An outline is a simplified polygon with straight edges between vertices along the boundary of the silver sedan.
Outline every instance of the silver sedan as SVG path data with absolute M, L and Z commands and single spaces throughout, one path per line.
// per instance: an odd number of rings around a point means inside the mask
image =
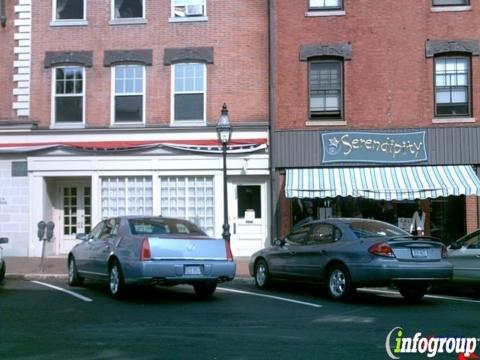
M 326 284 L 330 296 L 335 299 L 348 299 L 355 291 L 356 287 L 365 286 L 397 286 L 401 294 L 408 300 L 418 300 L 424 295 L 431 284 L 449 281 L 452 277 L 452 265 L 446 260 L 447 252 L 445 247 L 442 243 L 423 237 L 413 237 L 408 233 L 397 227 L 380 221 L 352 218 L 334 218 L 323 221 L 314 221 L 296 228 L 283 239 L 274 241 L 273 246 L 259 251 L 252 255 L 249 266 L 250 275 L 254 276 L 257 287 L 262 288 L 268 287 L 272 281 L 279 280 Z
M 4 259 L 3 258 L 2 249 L 0 246 L 0 282 L 2 282 L 5 276 L 6 271 L 6 267 Z M 8 243 L 8 238 L 2 237 L 0 239 L 0 244 L 3 244 Z
M 193 223 L 179 219 L 159 217 L 144 217 L 122 216 L 101 221 L 88 235 L 82 234 L 76 235 L 82 242 L 76 245 L 68 254 L 68 283 L 73 286 L 82 285 L 85 278 L 108 280 L 111 295 L 115 298 L 121 297 L 126 291 L 128 285 L 138 284 L 151 285 L 159 284 L 166 285 L 188 284 L 192 285 L 197 295 L 204 297 L 209 296 L 215 292 L 217 283 L 232 280 L 235 275 L 236 265 L 233 259 L 229 244 L 224 240 L 209 237 Z
M 464 285 L 468 286 L 473 285 L 480 295 L 480 229 L 468 234 L 460 239 L 452 243 L 448 248 L 449 261 L 454 265 L 453 280 L 454 285 Z

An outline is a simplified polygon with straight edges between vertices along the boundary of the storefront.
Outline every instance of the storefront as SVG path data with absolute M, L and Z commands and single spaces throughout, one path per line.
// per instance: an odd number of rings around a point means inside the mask
M 78 242 L 75 238 L 77 233 L 87 233 L 102 218 L 123 215 L 159 215 L 186 218 L 200 226 L 211 236 L 220 237 L 223 221 L 223 170 L 222 155 L 214 128 L 200 133 L 181 132 L 175 135 L 157 132 L 130 134 L 120 132 L 107 134 L 95 133 L 68 135 L 20 136 L 0 146 L 0 182 L 2 186 L 0 200 L 1 234 L 12 239 L 4 250 L 5 256 L 22 256 L 37 257 L 41 255 L 42 247 L 36 236 L 38 221 L 53 221 L 55 225 L 54 237 L 46 246 L 46 256 L 63 256 Z M 266 130 L 253 131 L 235 131 L 228 149 L 227 164 L 227 176 L 229 208 L 229 220 L 232 231 L 232 250 L 235 256 L 246 256 L 263 247 L 268 240 L 269 213 L 267 207 L 269 173 Z
M 425 234 L 440 237 L 446 244 L 478 226 L 478 211 L 477 198 L 480 194 L 480 182 L 475 171 L 479 156 L 467 148 L 464 143 L 454 141 L 450 144 L 439 142 L 444 135 L 454 134 L 453 129 L 430 129 L 417 131 L 406 130 L 393 132 L 365 131 L 318 132 L 315 136 L 306 133 L 304 145 L 319 150 L 320 164 L 311 157 L 313 161 L 300 167 L 286 167 L 280 170 L 277 163 L 277 192 L 279 196 L 277 218 L 288 219 L 288 226 L 279 226 L 279 232 L 284 235 L 293 226 L 307 218 L 320 219 L 334 216 L 371 218 L 386 221 L 409 231 L 413 213 L 420 208 L 425 215 Z M 471 135 L 467 131 L 477 131 L 472 128 L 457 129 L 457 134 Z M 289 137 L 287 133 L 277 134 L 276 142 L 283 136 L 283 142 Z M 277 160 L 286 163 L 292 161 L 284 157 Z M 314 146 L 313 137 L 320 141 Z M 450 157 L 442 159 L 442 153 Z M 451 154 L 456 154 L 458 159 L 453 158 Z

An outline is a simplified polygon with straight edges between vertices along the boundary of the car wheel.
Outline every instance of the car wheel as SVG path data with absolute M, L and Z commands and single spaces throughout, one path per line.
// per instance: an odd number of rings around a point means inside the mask
M 202 282 L 204 283 L 197 283 L 193 285 L 194 289 L 195 292 L 197 296 L 202 298 L 206 298 L 210 296 L 215 292 L 217 285 L 216 283 L 206 282 Z
M 111 265 L 109 271 L 109 288 L 110 294 L 113 298 L 118 299 L 124 296 L 126 292 L 126 285 L 124 281 L 123 273 L 120 265 L 118 261 L 114 260 Z
M 84 279 L 84 278 L 79 276 L 74 257 L 70 257 L 70 258 L 68 262 L 68 284 L 71 286 L 79 286 L 83 285 Z
M 268 288 L 271 284 L 271 280 L 269 272 L 268 266 L 265 260 L 261 259 L 256 262 L 255 267 L 254 275 L 255 279 L 255 284 L 258 288 L 263 289 L 264 289 Z
M 405 285 L 400 285 L 399 284 L 398 289 L 400 293 L 403 297 L 406 300 L 410 302 L 415 302 L 420 300 L 426 293 L 428 289 L 428 285 L 417 285 L 407 284 Z
M 2 282 L 5 276 L 6 270 L 6 266 L 4 261 L 3 260 L 0 264 L 0 282 Z
M 329 268 L 327 277 L 328 283 L 328 293 L 331 298 L 337 300 L 345 300 L 350 298 L 354 294 L 355 290 L 348 269 L 344 265 L 340 264 L 334 264 Z

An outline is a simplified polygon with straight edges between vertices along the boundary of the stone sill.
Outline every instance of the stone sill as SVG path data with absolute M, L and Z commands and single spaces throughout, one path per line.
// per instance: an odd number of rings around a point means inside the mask
M 472 6 L 434 6 L 436 7 L 431 7 L 431 12 L 457 12 L 470 11 L 472 10 Z
M 148 20 L 144 18 L 126 18 L 124 19 L 113 19 L 109 21 L 109 25 L 136 25 L 147 24 L 148 22 Z
M 194 17 L 171 17 L 167 20 L 171 23 L 175 23 L 192 22 L 204 22 L 208 21 L 208 16 L 196 16 Z
M 443 124 L 462 123 L 472 123 L 476 122 L 476 118 L 471 118 L 453 117 L 451 118 L 436 118 L 432 119 L 432 123 L 435 124 Z
M 51 21 L 49 25 L 52 27 L 60 27 L 79 26 L 88 26 L 88 21 L 86 20 L 53 20 L 55 21 Z
M 316 17 L 335 16 L 345 16 L 346 14 L 347 13 L 343 10 L 330 10 L 324 11 L 321 10 L 317 11 L 309 11 L 305 13 L 305 17 Z
M 347 122 L 344 120 L 310 120 L 306 122 L 306 126 L 343 126 L 347 125 Z

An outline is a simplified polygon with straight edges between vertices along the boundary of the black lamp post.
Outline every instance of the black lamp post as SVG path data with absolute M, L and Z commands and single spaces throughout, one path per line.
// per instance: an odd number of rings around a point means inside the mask
M 223 187 L 224 195 L 223 193 L 224 211 L 224 220 L 222 236 L 226 241 L 230 242 L 230 235 L 228 219 L 228 204 L 227 183 L 227 179 L 226 175 L 227 169 L 226 159 L 227 153 L 227 147 L 230 140 L 231 139 L 232 129 L 228 115 L 227 105 L 224 103 L 221 111 L 221 115 L 218 121 L 216 128 L 219 140 L 222 144 L 223 162 Z

